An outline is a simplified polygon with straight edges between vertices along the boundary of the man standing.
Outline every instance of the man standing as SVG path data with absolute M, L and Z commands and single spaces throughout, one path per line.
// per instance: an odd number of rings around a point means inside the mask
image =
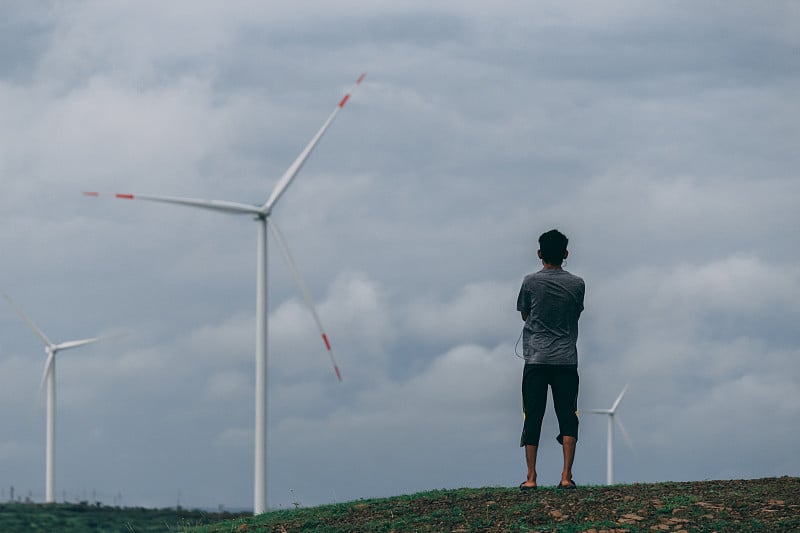
M 540 235 L 538 255 L 543 265 L 542 270 L 525 276 L 516 305 L 525 323 L 523 333 L 523 353 L 526 363 L 524 367 L 522 387 L 524 422 L 520 445 L 525 447 L 527 478 L 520 486 L 521 490 L 535 489 L 537 485 L 536 460 L 543 418 L 547 401 L 547 388 L 551 388 L 555 412 L 559 426 L 558 442 L 562 445 L 564 462 L 559 488 L 574 489 L 576 485 L 571 478 L 578 433 L 577 401 L 579 381 L 577 367 L 578 320 L 583 309 L 585 286 L 584 280 L 562 269 L 562 264 L 568 255 L 568 237 L 554 229 Z

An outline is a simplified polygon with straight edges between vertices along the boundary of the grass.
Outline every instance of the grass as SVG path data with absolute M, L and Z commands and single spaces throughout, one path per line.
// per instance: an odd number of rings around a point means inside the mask
M 800 532 L 800 478 L 782 477 L 753 480 L 713 481 L 580 487 L 576 490 L 564 491 L 549 486 L 523 493 L 516 488 L 494 488 L 438 490 L 390 498 L 363 500 L 317 507 L 275 511 L 252 517 L 169 509 L 157 510 L 67 505 L 0 504 L 0 532 L 116 533 L 173 532 L 179 533 L 320 532 L 415 532 L 420 531 L 461 533 L 470 532 L 526 532 L 589 533 L 638 531 L 701 532 Z
M 266 513 L 258 516 L 199 526 L 188 531 L 194 533 L 242 533 L 268 531 L 286 533 L 298 531 L 339 532 L 385 532 L 426 531 L 461 533 L 474 531 L 497 532 L 572 532 L 677 531 L 739 532 L 744 531 L 800 531 L 800 478 L 781 477 L 755 480 L 714 481 L 581 487 L 573 491 L 562 491 L 552 487 L 524 493 L 515 488 L 492 488 L 431 491 L 412 495 Z
M 82 504 L 45 504 L 9 503 L 0 505 L 0 533 L 141 533 L 186 532 L 204 524 L 217 523 L 226 519 L 230 520 L 237 515 L 229 513 L 211 513 L 195 510 L 129 508 L 110 507 Z

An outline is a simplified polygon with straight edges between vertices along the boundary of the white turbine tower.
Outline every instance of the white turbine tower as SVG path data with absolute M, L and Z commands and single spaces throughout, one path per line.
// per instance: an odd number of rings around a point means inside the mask
M 614 402 L 610 409 L 591 409 L 583 410 L 583 412 L 594 414 L 603 414 L 608 415 L 607 452 L 607 485 L 613 485 L 613 444 L 614 422 L 616 421 L 627 443 L 633 451 L 633 446 L 629 436 L 622 423 L 620 418 L 616 415 L 616 411 L 628 387 L 627 383 L 621 392 Z
M 15 311 L 44 344 L 47 356 L 39 391 L 40 399 L 45 386 L 47 390 L 46 417 L 46 480 L 45 503 L 55 503 L 54 477 L 55 471 L 55 418 L 56 406 L 55 359 L 57 352 L 94 343 L 102 338 L 98 337 L 63 342 L 54 344 L 47 337 L 21 310 L 7 294 L 3 293 L 4 297 Z
M 275 205 L 291 183 L 321 138 L 350 97 L 351 93 L 364 80 L 365 74 L 361 74 L 355 83 L 342 98 L 322 126 L 278 181 L 266 202 L 260 205 L 254 205 L 227 201 L 131 194 L 115 194 L 118 199 L 135 199 L 194 207 L 232 214 L 253 216 L 258 225 L 256 299 L 256 312 L 255 433 L 254 488 L 254 514 L 261 514 L 267 510 L 266 458 L 267 374 L 267 227 L 271 231 L 286 259 L 289 267 L 302 292 L 306 304 L 310 309 L 323 340 L 338 380 L 342 379 L 328 338 L 317 315 L 313 302 L 291 257 L 285 242 L 270 216 Z M 84 192 L 88 196 L 99 196 L 98 192 Z

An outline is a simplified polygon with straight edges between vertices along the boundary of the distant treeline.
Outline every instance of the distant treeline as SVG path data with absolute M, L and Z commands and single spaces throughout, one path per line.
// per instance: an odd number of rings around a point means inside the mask
M 199 510 L 187 510 L 179 507 L 159 509 L 110 507 L 97 503 L 82 502 L 78 504 L 40 504 L 20 502 L 0 504 L 0 530 L 4 533 L 52 532 L 57 531 L 61 533 L 113 533 L 181 531 L 198 526 L 249 515 L 253 513 L 210 512 Z

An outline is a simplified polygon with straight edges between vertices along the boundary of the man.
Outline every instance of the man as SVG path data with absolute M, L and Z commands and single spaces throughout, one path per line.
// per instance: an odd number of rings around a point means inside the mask
M 547 388 L 551 387 L 554 406 L 559 426 L 558 442 L 563 446 L 563 468 L 559 488 L 572 489 L 576 486 L 572 478 L 572 470 L 578 434 L 577 400 L 578 390 L 577 354 L 578 320 L 583 309 L 585 286 L 584 280 L 562 269 L 563 262 L 568 256 L 566 236 L 555 229 L 540 235 L 538 255 L 543 265 L 542 270 L 525 276 L 516 305 L 525 323 L 523 331 L 523 353 L 526 363 L 524 367 L 522 389 L 524 416 L 524 423 L 520 446 L 524 446 L 527 466 L 527 478 L 520 486 L 521 491 L 537 488 L 536 460 L 543 418 L 547 401 Z

